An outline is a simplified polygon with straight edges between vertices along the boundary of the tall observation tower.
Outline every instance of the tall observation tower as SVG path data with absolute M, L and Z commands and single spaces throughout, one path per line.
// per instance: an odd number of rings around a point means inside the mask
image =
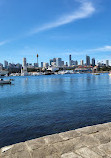
M 38 64 L 38 59 L 39 55 L 37 53 L 37 66 Z

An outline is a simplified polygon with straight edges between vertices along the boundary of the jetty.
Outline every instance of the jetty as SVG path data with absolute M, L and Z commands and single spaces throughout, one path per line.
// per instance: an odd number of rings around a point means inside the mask
M 51 135 L 31 140 L 30 140 L 16 144 L 4 147 L 0 149 L 0 158 L 111 158 L 111 122 L 109 123 L 101 124 L 82 128 L 66 132 Z

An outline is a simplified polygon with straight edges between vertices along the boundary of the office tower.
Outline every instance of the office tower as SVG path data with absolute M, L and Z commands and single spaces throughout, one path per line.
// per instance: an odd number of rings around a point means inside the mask
M 7 68 L 8 66 L 8 62 L 6 61 L 4 61 L 4 68 Z
M 53 59 L 50 59 L 50 66 L 52 66 Z
M 110 66 L 109 65 L 109 60 L 106 60 L 106 67 Z
M 66 62 L 66 66 L 68 66 L 68 62 Z
M 95 58 L 92 58 L 92 66 L 95 66 Z
M 90 57 L 86 55 L 86 65 L 89 66 L 90 66 Z
M 1 62 L 0 64 L 0 70 L 4 69 L 3 68 L 3 64 Z
M 53 58 L 53 62 L 56 62 L 56 58 Z
M 41 68 L 43 68 L 43 62 L 41 62 Z
M 27 66 L 26 59 L 27 58 L 23 58 L 23 67 Z
M 82 59 L 80 62 L 80 65 L 84 66 L 82 65 L 84 65 L 84 61 Z
M 49 64 L 44 62 L 43 63 L 43 68 L 48 68 Z
M 64 61 L 61 61 L 61 65 L 63 68 L 64 64 Z
M 61 58 L 56 58 L 56 65 L 57 67 L 61 67 L 61 61 L 62 63 Z
M 75 63 L 76 67 L 78 65 L 78 61 L 76 59 Z
M 71 55 L 69 55 L 69 66 L 72 66 Z

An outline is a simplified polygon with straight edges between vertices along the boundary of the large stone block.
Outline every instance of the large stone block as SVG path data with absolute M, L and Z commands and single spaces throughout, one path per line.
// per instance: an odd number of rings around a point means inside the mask
M 27 145 L 29 149 L 30 150 L 37 149 L 44 146 L 45 145 L 45 141 L 44 138 L 38 138 L 36 139 L 30 140 L 25 142 Z
M 111 157 L 111 142 L 108 142 L 110 143 L 100 145 L 98 148 L 104 152 L 107 156 Z
M 54 143 L 63 141 L 63 139 L 58 135 L 60 134 L 52 134 L 54 135 L 45 136 L 44 139 L 46 144 L 53 144 Z
M 82 158 L 82 157 L 78 155 L 73 152 L 68 152 L 70 153 L 66 153 L 62 155 L 61 154 L 61 158 Z
M 74 130 L 72 131 L 64 132 L 59 134 L 60 137 L 64 140 L 72 139 L 73 138 L 80 137 L 81 135 L 81 133 Z
M 75 152 L 80 155 L 84 158 L 104 158 L 93 151 L 86 147 L 83 148 L 79 149 Z

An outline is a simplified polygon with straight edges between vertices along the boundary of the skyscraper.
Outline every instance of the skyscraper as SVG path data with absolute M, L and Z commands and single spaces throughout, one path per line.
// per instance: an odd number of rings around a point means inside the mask
M 69 66 L 71 66 L 72 65 L 71 60 L 71 55 L 69 55 Z
M 84 61 L 82 59 L 80 62 L 80 65 L 84 66 L 82 65 L 84 65 Z
M 6 61 L 4 61 L 4 67 L 7 68 L 8 66 L 8 62 Z
M 109 60 L 106 60 L 106 67 L 110 66 L 109 65 Z
M 43 69 L 43 62 L 41 62 L 41 66 Z
M 56 65 L 57 67 L 61 67 L 61 65 L 62 59 L 60 58 L 56 58 Z
M 86 65 L 89 66 L 90 66 L 90 57 L 86 55 Z
M 92 66 L 95 66 L 95 58 L 92 58 Z
M 26 59 L 27 58 L 23 58 L 23 67 L 27 66 Z

